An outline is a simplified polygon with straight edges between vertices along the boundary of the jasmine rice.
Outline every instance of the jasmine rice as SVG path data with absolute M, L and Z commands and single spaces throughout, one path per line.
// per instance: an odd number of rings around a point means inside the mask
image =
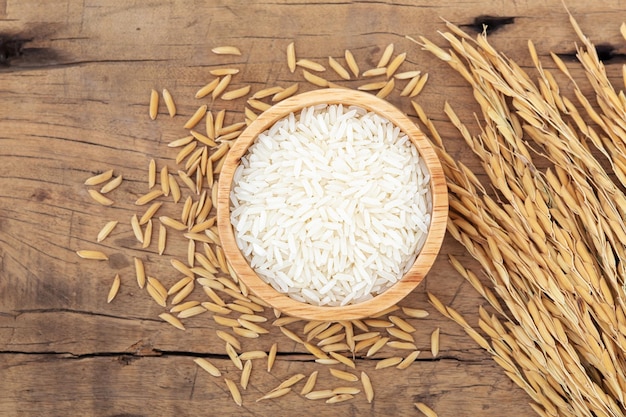
M 409 138 L 387 119 L 358 107 L 326 104 L 303 109 L 299 114 L 292 113 L 260 135 L 242 158 L 235 173 L 231 195 L 231 221 L 238 247 L 254 271 L 274 288 L 296 300 L 316 305 L 345 305 L 363 302 L 384 291 L 400 280 L 413 264 L 426 238 L 431 216 L 430 180 L 426 167 Z

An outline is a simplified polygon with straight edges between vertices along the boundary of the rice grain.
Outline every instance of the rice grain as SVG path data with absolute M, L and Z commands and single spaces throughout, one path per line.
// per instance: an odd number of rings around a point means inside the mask
M 353 374 L 349 372 L 339 370 L 334 368 L 330 368 L 329 370 L 332 376 L 333 376 L 339 379 L 351 382 L 355 382 L 359 380 L 358 376 Z
M 151 92 L 149 104 L 149 115 L 152 120 L 155 120 L 157 116 L 158 112 L 159 99 L 159 95 L 157 91 L 154 89 L 152 89 Z
M 169 313 L 163 313 L 159 314 L 159 318 L 160 318 L 178 329 L 182 330 L 186 330 L 184 326 L 180 320 Z
M 143 205 L 147 204 L 151 202 L 157 198 L 163 195 L 163 191 L 161 189 L 158 189 L 151 191 L 141 196 L 135 201 L 135 205 Z
M 347 64 L 350 69 L 356 78 L 358 78 L 360 70 L 358 65 L 354 57 L 354 56 L 350 50 L 346 49 L 344 55 Z
M 131 217 L 130 223 L 134 234 L 137 240 L 141 243 L 144 241 L 143 232 L 140 225 L 139 226 L 139 221 L 136 214 L 134 214 Z
M 300 395 L 304 396 L 308 394 L 312 391 L 315 386 L 317 380 L 318 372 L 319 371 L 313 371 L 309 376 L 307 380 L 300 393 Z
M 230 83 L 232 79 L 232 75 L 227 75 L 223 77 L 222 77 L 219 82 L 218 84 L 212 92 L 211 94 L 213 99 L 215 99 L 219 97 L 226 89 Z
M 289 388 L 284 388 L 280 389 L 274 390 L 270 392 L 256 400 L 256 402 L 262 401 L 262 400 L 278 398 L 288 394 L 293 389 Z
M 109 260 L 108 256 L 104 253 L 100 251 L 92 250 L 78 250 L 76 252 L 78 256 L 84 259 L 95 260 Z
M 221 97 L 222 100 L 233 100 L 244 96 L 248 94 L 249 94 L 250 90 L 251 87 L 248 85 L 228 92 L 223 94 Z
M 101 188 L 100 192 L 101 194 L 105 194 L 112 191 L 121 185 L 124 176 L 120 175 L 110 181 Z
M 394 45 L 395 44 L 391 43 L 386 46 L 386 47 L 377 65 L 375 66 L 378 68 L 386 67 L 388 64 L 393 54 L 394 50 Z
M 343 79 L 346 80 L 350 80 L 350 75 L 348 71 L 336 60 L 333 57 L 329 56 L 328 58 L 329 62 L 329 66 Z
M 295 83 L 290 86 L 274 94 L 271 100 L 273 102 L 277 102 L 287 98 L 291 96 L 297 92 L 299 87 L 299 83 Z
M 220 46 L 216 47 L 213 47 L 211 51 L 216 54 L 221 55 L 235 55 L 240 56 L 241 52 L 237 47 L 233 46 Z
M 326 399 L 333 397 L 335 395 L 332 390 L 328 389 L 324 390 L 312 391 L 306 394 L 305 395 L 306 398 L 311 400 Z
M 405 357 L 395 368 L 403 370 L 407 368 L 416 360 L 420 353 L 420 351 L 415 350 Z
M 99 232 L 97 236 L 97 242 L 101 242 L 106 239 L 115 228 L 117 226 L 118 222 L 119 221 L 108 221 L 102 228 Z
M 107 303 L 111 303 L 116 296 L 119 290 L 121 282 L 119 274 L 116 274 L 116 275 L 110 288 L 107 298 Z
M 365 372 L 361 372 L 361 380 L 368 404 L 372 402 L 374 398 L 374 391 L 373 386 L 369 377 Z
M 146 226 L 143 236 L 142 248 L 147 248 L 150 246 L 151 242 L 153 226 L 152 220 L 149 220 Z
M 388 78 L 390 78 L 397 70 L 400 66 L 405 60 L 407 55 L 406 53 L 401 53 L 394 58 L 388 66 L 386 72 L 387 79 Z
M 88 192 L 92 199 L 102 205 L 106 206 L 110 206 L 114 204 L 114 201 L 103 195 L 96 190 L 92 189 L 89 189 Z
M 205 115 L 207 111 L 208 107 L 207 105 L 201 105 L 195 112 L 187 121 L 184 125 L 183 127 L 188 130 L 193 129 Z M 214 89 L 213 92 L 215 91 Z
M 414 403 L 414 404 L 419 411 L 423 413 L 426 417 L 438 417 L 437 413 L 425 404 L 421 402 L 419 402 Z
M 197 358 L 193 361 L 204 370 L 211 375 L 215 377 L 219 377 L 222 375 L 219 369 L 214 365 L 206 359 L 202 358 Z
M 328 404 L 333 404 L 343 402 L 354 398 L 354 396 L 350 394 L 338 394 L 340 395 L 335 395 L 332 397 L 326 400 L 327 405 Z
M 224 378 L 226 384 L 231 394 L 233 400 L 238 406 L 242 406 L 242 402 L 243 403 L 241 394 L 235 382 L 227 378 Z
M 220 78 L 216 78 L 198 90 L 195 94 L 195 98 L 199 99 L 204 97 L 212 93 L 220 82 Z
M 226 343 L 226 352 L 229 357 L 233 363 L 239 370 L 243 370 L 243 364 L 237 353 L 233 347 L 228 343 Z
M 217 76 L 234 75 L 237 74 L 241 71 L 240 70 L 236 68 L 219 68 L 217 69 L 211 70 L 208 72 L 212 75 Z
M 168 89 L 163 89 L 162 92 L 163 98 L 167 108 L 170 117 L 174 117 L 176 115 L 176 111 L 177 111 L 175 103 L 171 94 Z
M 326 68 L 322 65 L 318 63 L 312 61 L 308 59 L 301 59 L 296 62 L 296 65 L 306 69 L 313 70 L 311 71 L 321 72 L 326 71 Z
M 441 328 L 437 328 L 432 332 L 431 337 L 431 352 L 433 357 L 437 357 L 439 352 L 440 329 Z
M 377 364 L 375 368 L 377 370 L 395 366 L 402 362 L 403 358 L 401 357 L 391 357 L 380 360 Z
M 246 360 L 241 375 L 240 384 L 244 390 L 246 390 L 249 382 L 252 370 L 252 361 L 250 360 Z
M 328 81 L 325 79 L 311 73 L 305 69 L 302 73 L 305 79 L 312 84 L 321 87 L 328 87 Z
M 113 170 L 108 170 L 93 176 L 85 180 L 84 184 L 89 186 L 98 185 L 107 181 L 111 179 L 113 175 Z

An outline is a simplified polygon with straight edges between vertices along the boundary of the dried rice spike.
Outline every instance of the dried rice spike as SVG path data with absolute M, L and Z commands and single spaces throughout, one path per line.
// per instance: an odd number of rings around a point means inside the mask
M 234 401 L 238 406 L 242 406 L 242 397 L 240 392 L 236 384 L 231 380 L 227 378 L 224 378 L 226 384 L 229 390 Z
M 233 348 L 237 350 L 241 350 L 241 345 L 238 339 L 229 333 L 226 332 L 221 330 L 216 330 L 216 335 L 221 339 L 228 344 L 230 344 Z
M 217 69 L 211 70 L 208 72 L 212 75 L 217 76 L 234 75 L 237 74 L 241 71 L 240 70 L 236 68 L 219 68 Z
M 159 189 L 157 189 L 149 192 L 138 198 L 135 203 L 137 205 L 144 205 L 150 202 L 163 195 L 163 191 Z
M 350 80 L 350 75 L 348 71 L 336 60 L 333 57 L 329 56 L 328 58 L 329 62 L 329 66 L 343 79 L 346 80 Z
M 219 55 L 235 55 L 239 56 L 241 55 L 241 51 L 236 47 L 232 46 L 219 46 L 212 49 L 212 52 Z
M 296 343 L 303 344 L 305 343 L 302 339 L 290 330 L 286 328 L 281 326 L 282 327 L 279 327 L 282 333 L 290 339 L 296 342 Z
M 291 388 L 283 388 L 281 389 L 272 391 L 256 400 L 256 402 L 262 401 L 263 400 L 276 398 L 281 397 L 291 392 Z
M 315 371 L 311 373 L 306 382 L 300 393 L 300 395 L 304 396 L 310 393 L 313 389 L 316 383 L 317 378 L 318 374 L 318 371 Z
M 233 363 L 239 370 L 243 370 L 243 364 L 237 353 L 233 347 L 228 343 L 226 343 L 226 352 L 229 357 Z
M 356 369 L 355 362 L 350 359 L 338 353 L 332 351 L 328 353 L 330 354 L 330 356 L 340 362 L 354 369 Z
M 212 92 L 212 98 L 215 99 L 221 95 L 226 89 L 230 83 L 232 79 L 232 75 L 227 75 L 220 79 L 220 80 L 218 84 Z
M 157 116 L 158 112 L 159 100 L 159 96 L 158 92 L 154 89 L 151 90 L 149 105 L 149 115 L 152 120 L 155 120 Z
M 188 136 L 181 138 L 168 143 L 168 147 L 178 147 L 185 146 L 189 144 L 190 144 L 193 139 L 193 136 Z
M 373 355 L 379 351 L 389 340 L 389 338 L 387 337 L 382 337 L 375 343 L 371 347 L 368 351 L 365 357 L 369 357 Z
M 398 365 L 404 359 L 401 357 L 391 357 L 380 360 L 377 364 L 375 368 L 376 370 L 394 366 Z
M 247 360 L 244 365 L 241 376 L 240 383 L 240 384 L 244 390 L 246 390 L 248 385 L 252 369 L 252 364 L 251 360 Z
M 412 98 L 418 95 L 422 90 L 426 83 L 428 79 L 429 74 L 427 73 L 423 75 L 422 75 L 416 85 L 412 92 L 408 96 Z
M 93 176 L 85 180 L 84 184 L 89 186 L 98 185 L 107 181 L 112 178 L 113 174 L 113 170 L 108 170 Z
M 382 68 L 376 68 L 367 70 L 361 75 L 364 77 L 373 77 L 386 74 L 388 68 L 384 67 L 380 67 Z
M 312 84 L 313 84 L 320 87 L 327 87 L 329 82 L 325 79 L 311 73 L 306 70 L 303 70 L 302 72 L 305 79 Z
M 194 362 L 208 373 L 213 376 L 216 377 L 220 377 L 221 373 L 218 368 L 206 359 L 202 358 L 197 358 L 193 360 L 195 361 Z
M 175 178 L 172 174 L 168 174 L 168 179 L 170 190 L 174 203 L 178 203 L 181 197 L 181 193 L 180 188 Z
M 420 77 L 418 76 L 411 79 L 410 80 L 401 91 L 400 96 L 403 97 L 409 96 L 409 95 L 414 89 L 420 79 Z
M 333 376 L 339 379 L 351 382 L 355 382 L 359 380 L 358 376 L 348 372 L 339 370 L 334 368 L 330 368 L 329 370 L 332 376 Z
M 195 285 L 194 281 L 193 280 L 190 282 L 178 292 L 176 294 L 171 301 L 171 304 L 174 305 L 178 304 L 184 300 L 187 296 L 193 292 Z
M 193 129 L 205 115 L 207 111 L 208 107 L 207 105 L 201 105 L 195 112 L 187 121 L 184 125 L 183 127 L 188 130 Z
M 340 395 L 335 395 L 332 397 L 326 400 L 327 405 L 328 404 L 333 404 L 338 403 L 352 399 L 354 396 L 350 394 L 338 394 Z
M 416 343 L 410 342 L 391 341 L 387 343 L 388 346 L 394 348 L 394 349 L 409 350 L 416 350 L 417 348 L 415 344 Z
M 416 350 L 407 355 L 396 367 L 402 370 L 407 368 L 416 360 L 420 353 L 420 351 Z
M 385 85 L 376 95 L 376 96 L 380 98 L 384 98 L 388 96 L 393 90 L 395 86 L 395 81 L 392 77 Z
M 250 351 L 244 352 L 240 355 L 240 359 L 243 360 L 247 360 L 262 359 L 267 357 L 267 353 L 263 351 L 257 350 L 253 351 Z
M 220 78 L 216 78 L 198 90 L 195 94 L 195 98 L 199 99 L 204 97 L 212 93 L 220 82 Z
M 139 221 L 136 214 L 134 214 L 131 218 L 130 223 L 132 227 L 132 229 L 137 240 L 141 243 L 143 243 L 144 239 L 142 230 L 140 224 L 139 226 Z
M 258 338 L 260 334 L 253 331 L 245 328 L 240 327 L 236 327 L 232 330 L 238 335 L 247 338 L 253 338 L 251 339 Z
M 271 101 L 274 102 L 280 101 L 291 96 L 297 92 L 299 87 L 299 83 L 295 83 L 290 86 L 277 93 L 273 96 Z
M 436 328 L 432 333 L 431 336 L 431 352 L 433 357 L 437 357 L 439 352 L 440 328 Z
M 116 296 L 119 290 L 120 286 L 121 283 L 119 274 L 116 274 L 108 294 L 107 299 L 107 303 L 111 303 Z
M 275 362 L 276 357 L 277 353 L 277 343 L 273 343 L 269 351 L 267 359 L 267 372 L 271 372 L 271 370 Z
M 344 55 L 347 64 L 350 69 L 356 78 L 358 78 L 360 70 L 358 65 L 353 55 L 350 50 L 346 49 Z
M 97 242 L 101 242 L 109 236 L 109 235 L 114 229 L 118 223 L 118 221 L 108 221 L 102 228 L 99 232 L 97 236 Z
M 123 181 L 123 177 L 124 176 L 120 175 L 110 181 L 101 188 L 100 193 L 105 194 L 112 191 L 118 187 L 122 182 Z
M 106 197 L 97 191 L 98 190 L 89 189 L 88 192 L 92 199 L 102 205 L 106 206 L 110 206 L 114 204 L 114 201 Z
M 154 215 L 162 205 L 162 202 L 155 202 L 147 209 L 139 220 L 139 225 L 143 225 L 147 223 Z
M 412 79 L 418 77 L 421 73 L 422 72 L 418 70 L 414 70 L 412 71 L 408 71 L 394 74 L 394 78 L 401 80 Z
M 374 398 L 374 391 L 369 377 L 365 372 L 361 372 L 361 380 L 368 403 L 371 403 Z
M 429 314 L 428 311 L 422 309 L 418 309 L 406 307 L 402 307 L 402 309 L 403 313 L 409 317 L 416 318 L 423 318 L 428 317 Z
M 379 90 L 385 87 L 388 83 L 387 81 L 379 81 L 381 82 L 377 82 L 365 84 L 358 87 L 356 88 L 359 90 L 364 91 L 368 91 Z
M 423 403 L 421 402 L 420 402 L 413 403 L 419 411 L 423 413 L 426 417 L 438 417 L 437 413 L 429 407 Z
M 148 222 L 145 230 L 143 236 L 142 248 L 147 248 L 150 246 L 152 234 L 153 226 L 152 220 L 149 220 Z
M 255 99 L 249 99 L 248 101 L 247 99 L 247 104 L 251 106 L 252 108 L 263 112 L 271 108 L 271 105 Z
M 162 307 L 166 307 L 166 300 L 162 295 L 153 285 L 149 284 L 146 287 L 148 294 L 152 297 L 154 301 Z
M 386 329 L 389 334 L 397 338 L 408 342 L 413 343 L 415 342 L 414 337 L 410 334 L 398 328 L 394 327 L 391 327 Z
M 243 87 L 242 87 L 228 92 L 223 94 L 221 97 L 222 100 L 233 100 L 242 97 L 246 95 L 250 92 L 251 87 L 248 85 Z
M 144 288 L 146 282 L 146 278 L 144 265 L 141 259 L 135 257 L 134 260 L 134 264 L 136 273 L 136 277 L 139 288 Z
M 301 59 L 296 62 L 297 66 L 314 71 L 321 72 L 326 71 L 326 68 L 322 65 L 307 59 Z
M 178 313 L 196 306 L 200 305 L 199 301 L 193 300 L 195 301 L 189 301 L 172 307 L 169 311 L 171 313 Z
M 185 328 L 180 320 L 172 315 L 168 313 L 161 313 L 158 317 L 167 322 L 173 326 L 181 330 L 185 330 Z
M 199 315 L 208 311 L 204 307 L 200 306 L 195 306 L 197 307 L 192 307 L 181 311 L 177 316 L 179 318 L 188 318 Z
M 163 89 L 162 94 L 170 117 L 174 117 L 176 114 L 176 107 L 175 103 L 171 94 L 167 89 Z
M 333 397 L 335 395 L 332 390 L 328 389 L 324 390 L 312 391 L 305 395 L 306 398 L 312 400 L 325 399 Z
M 377 65 L 375 66 L 378 68 L 386 67 L 389 62 L 394 51 L 394 45 L 395 44 L 391 43 L 386 46 L 386 47 Z
M 405 60 L 407 55 L 406 53 L 403 53 L 396 56 L 387 67 L 386 74 L 387 78 L 391 77 Z

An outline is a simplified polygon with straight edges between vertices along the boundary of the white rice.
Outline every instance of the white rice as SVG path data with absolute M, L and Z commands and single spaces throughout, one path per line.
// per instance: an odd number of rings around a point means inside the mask
M 343 305 L 363 302 L 384 291 L 398 281 L 413 264 L 426 238 L 431 216 L 432 201 L 427 170 L 416 149 L 405 134 L 385 118 L 357 107 L 344 107 L 340 105 L 320 105 L 306 108 L 279 121 L 255 140 L 236 170 L 231 195 L 231 218 L 237 245 L 255 272 L 278 291 L 287 294 L 294 299 L 316 305 Z

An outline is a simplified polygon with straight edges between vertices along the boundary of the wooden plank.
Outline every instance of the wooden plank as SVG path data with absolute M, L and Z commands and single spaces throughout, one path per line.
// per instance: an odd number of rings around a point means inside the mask
M 228 416 L 242 411 L 230 400 L 224 383 L 198 371 L 192 358 L 209 354 L 236 381 L 239 375 L 225 358 L 224 343 L 214 335 L 218 327 L 208 313 L 185 321 L 188 331 L 180 331 L 157 319 L 162 310 L 134 281 L 133 256 L 145 259 L 147 271 L 168 286 L 182 277 L 169 266 L 170 259 L 185 257 L 185 240 L 181 234 L 170 233 L 165 257 L 156 256 L 156 238 L 146 251 L 135 240 L 129 222 L 131 216 L 143 212 L 133 202 L 147 190 L 147 166 L 151 158 L 174 169 L 176 152 L 165 144 L 188 133 L 181 126 L 200 104 L 227 110 L 226 124 L 243 120 L 243 101 L 194 100 L 196 90 L 214 78 L 207 70 L 222 67 L 240 68 L 230 87 L 252 86 L 252 92 L 273 85 L 287 86 L 300 81 L 302 92 L 315 88 L 304 82 L 300 70 L 292 75 L 286 67 L 285 46 L 294 39 L 298 55 L 326 64 L 328 55 L 342 59 L 344 49 L 351 49 L 363 70 L 375 66 L 385 46 L 392 42 L 409 56 L 401 70 L 419 69 L 430 74 L 428 85 L 417 99 L 439 127 L 451 154 L 479 172 L 480 168 L 441 111 L 444 101 L 450 101 L 463 121 L 473 127 L 476 108 L 468 85 L 449 68 L 403 37 L 425 35 L 442 45 L 435 31 L 444 29 L 439 15 L 469 30 L 485 15 L 515 18 L 491 34 L 491 42 L 525 67 L 530 64 L 525 41 L 531 36 L 548 69 L 554 67 L 546 57 L 549 51 L 572 55 L 575 40 L 560 2 L 531 1 L 514 5 L 487 1 L 396 4 L 361 2 L 182 2 L 131 3 L 123 7 L 104 0 L 55 2 L 0 2 L 0 38 L 22 44 L 20 52 L 0 59 L 0 353 L 0 415 L 146 415 L 199 414 L 218 409 Z M 373 360 L 357 358 L 357 366 L 369 372 L 377 392 L 375 402 L 369 406 L 362 396 L 342 404 L 320 407 L 326 415 L 412 415 L 414 401 L 423 401 L 443 415 L 532 416 L 527 396 L 507 379 L 501 369 L 454 324 L 440 316 L 428 305 L 426 291 L 432 292 L 476 325 L 478 306 L 486 303 L 452 269 L 445 258 L 450 253 L 471 264 L 468 253 L 449 237 L 427 280 L 402 304 L 431 311 L 429 318 L 410 321 L 416 328 L 416 346 L 424 352 L 410 370 L 373 370 Z M 292 415 L 314 406 L 293 393 L 287 399 L 254 403 L 255 399 L 294 373 L 320 371 L 319 387 L 335 383 L 322 365 L 312 363 L 305 350 L 268 324 L 270 335 L 243 341 L 245 349 L 267 351 L 275 340 L 281 348 L 278 362 L 271 376 L 256 363 L 251 386 L 243 396 L 247 414 Z M 624 53 L 619 2 L 568 1 L 568 6 L 593 41 L 613 45 L 615 54 Z M 84 179 L 107 168 L 124 175 L 123 185 L 109 195 L 116 202 L 111 208 L 99 206 L 90 199 Z M 157 121 L 149 121 L 147 106 L 150 89 L 170 89 L 181 114 L 171 121 L 162 102 Z M 100 249 L 109 255 L 108 262 L 82 261 L 74 253 L 79 249 Z M 429 334 L 437 327 L 442 331 L 440 360 L 430 360 Z M 99 229 L 110 219 L 121 223 L 101 246 L 94 243 Z M 212 46 L 234 44 L 244 52 L 242 57 L 211 55 Z M 105 303 L 109 285 L 118 271 L 123 279 L 119 296 L 110 304 Z M 621 63 L 611 59 L 605 64 L 611 79 L 621 80 Z M 158 215 L 179 216 L 182 205 L 166 201 Z M 409 101 L 398 98 L 397 91 L 389 100 L 403 111 L 413 115 Z M 322 76 L 354 88 L 365 80 L 343 81 L 329 69 Z M 398 353 L 384 349 L 376 358 L 381 359 Z M 568 61 L 574 75 L 581 75 L 578 65 Z M 198 287 L 190 297 L 205 297 Z M 302 322 L 288 327 L 300 333 Z

